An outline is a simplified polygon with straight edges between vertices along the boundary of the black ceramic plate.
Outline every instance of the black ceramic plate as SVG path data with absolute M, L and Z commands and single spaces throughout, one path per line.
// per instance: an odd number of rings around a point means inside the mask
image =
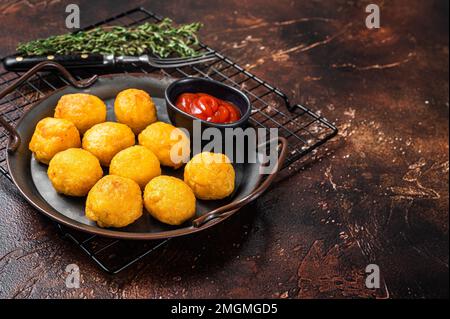
M 11 175 L 16 185 L 28 201 L 40 211 L 51 218 L 67 226 L 83 231 L 104 236 L 127 239 L 155 239 L 166 238 L 189 234 L 209 227 L 223 220 L 224 218 L 215 219 L 199 227 L 193 227 L 191 220 L 178 227 L 174 227 L 163 224 L 154 219 L 146 212 L 135 223 L 123 228 L 101 228 L 86 218 L 84 214 L 85 198 L 74 198 L 58 194 L 54 190 L 47 176 L 47 166 L 39 163 L 35 160 L 29 150 L 28 145 L 36 125 L 42 118 L 53 115 L 55 106 L 62 95 L 71 93 L 82 92 L 93 94 L 104 100 L 108 107 L 108 120 L 114 121 L 113 103 L 116 95 L 121 91 L 128 88 L 135 88 L 144 90 L 151 95 L 157 107 L 159 121 L 169 122 L 164 97 L 165 88 L 172 82 L 168 79 L 144 75 L 111 75 L 101 77 L 90 87 L 86 89 L 78 89 L 71 87 L 65 87 L 55 92 L 39 102 L 21 119 L 16 128 L 21 138 L 21 143 L 17 151 L 8 155 L 8 164 Z M 197 207 L 196 216 L 198 217 L 215 209 L 248 196 L 260 184 L 259 164 L 234 164 L 236 172 L 236 184 L 235 191 L 229 198 L 219 201 L 197 201 Z M 184 167 L 177 170 L 163 169 L 163 174 L 182 177 Z

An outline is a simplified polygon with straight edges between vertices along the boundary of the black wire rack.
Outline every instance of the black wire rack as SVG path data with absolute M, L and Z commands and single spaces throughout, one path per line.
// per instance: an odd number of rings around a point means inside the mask
M 165 70 L 156 70 L 150 67 L 137 67 L 121 70 L 121 72 L 135 72 L 148 73 L 161 72 L 165 75 L 173 77 L 198 76 L 205 77 L 226 83 L 239 89 L 246 93 L 252 102 L 252 114 L 250 120 L 254 126 L 269 129 L 278 127 L 279 135 L 287 138 L 289 142 L 289 154 L 285 163 L 285 168 L 291 165 L 336 135 L 338 129 L 325 119 L 304 106 L 297 104 L 291 104 L 287 96 L 280 90 L 254 75 L 219 52 L 204 44 L 200 44 L 199 51 L 214 53 L 218 58 L 212 62 L 194 66 Z M 115 274 L 127 268 L 151 253 L 167 244 L 168 240 L 141 242 L 111 239 L 83 233 L 72 230 L 57 224 L 58 228 L 63 236 L 69 238 L 99 265 L 106 272 Z M 30 79 L 0 102 L 0 114 L 9 122 L 15 124 L 20 118 L 33 104 L 53 91 L 68 84 L 61 76 L 51 73 L 41 73 Z M 136 8 L 92 25 L 83 29 L 90 29 L 95 27 L 116 25 L 131 26 L 147 22 L 155 22 L 162 21 L 162 17 L 143 8 Z M 0 128 L 0 173 L 11 180 L 6 165 L 6 146 L 9 138 L 4 130 Z M 19 73 L 4 71 L 0 66 L 0 90 L 12 83 L 19 77 Z M 92 74 L 85 72 L 79 72 L 74 75 L 79 79 L 86 78 Z

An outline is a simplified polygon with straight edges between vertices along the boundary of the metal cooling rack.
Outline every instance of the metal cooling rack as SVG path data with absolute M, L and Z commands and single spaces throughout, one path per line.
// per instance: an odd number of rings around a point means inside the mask
M 250 120 L 255 127 L 272 128 L 279 128 L 279 135 L 286 137 L 289 141 L 289 154 L 284 167 L 289 166 L 337 134 L 336 127 L 323 118 L 302 105 L 291 104 L 287 96 L 278 89 L 247 71 L 219 52 L 201 43 L 199 51 L 212 52 L 219 58 L 214 61 L 206 64 L 167 70 L 156 70 L 150 67 L 137 67 L 121 70 L 121 72 L 140 72 L 144 73 L 161 72 L 166 75 L 174 77 L 197 76 L 205 77 L 220 81 L 238 88 L 247 94 L 253 104 L 253 111 Z M 70 239 L 86 253 L 104 270 L 110 273 L 115 274 L 127 268 L 157 249 L 164 246 L 169 240 L 145 242 L 140 242 L 110 239 L 82 233 L 57 225 L 62 235 Z M 14 123 L 36 102 L 53 91 L 68 84 L 63 78 L 58 75 L 49 73 L 42 73 L 32 78 L 0 102 L 0 113 L 7 121 Z M 84 28 L 89 29 L 99 26 L 116 25 L 131 26 L 147 22 L 159 22 L 163 18 L 143 8 L 137 8 Z M 8 137 L 5 131 L 0 128 L 0 173 L 11 180 L 6 165 L 6 148 Z M 0 65 L 0 90 L 7 86 L 20 76 L 19 72 L 6 72 Z M 91 76 L 86 72 L 79 72 L 74 75 L 79 79 Z

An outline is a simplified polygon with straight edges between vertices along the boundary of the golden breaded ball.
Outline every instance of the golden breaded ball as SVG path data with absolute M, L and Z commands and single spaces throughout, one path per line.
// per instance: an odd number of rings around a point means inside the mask
M 184 180 L 191 188 L 197 198 L 205 200 L 213 200 L 222 199 L 230 195 L 234 191 L 235 183 L 235 172 L 233 167 L 230 162 L 229 158 L 225 154 L 220 154 L 207 152 L 203 152 L 193 157 L 186 165 L 184 173 Z
M 139 144 L 145 146 L 155 153 L 162 165 L 177 168 L 181 167 L 188 159 L 190 154 L 190 141 L 183 131 L 169 124 L 162 122 L 157 122 L 150 125 L 138 135 Z
M 87 195 L 89 191 L 103 175 L 103 171 L 97 158 L 88 151 L 78 148 L 70 148 L 55 155 L 50 162 L 47 174 L 53 186 L 58 193 L 60 193 L 71 196 L 83 196 Z
M 128 89 L 120 92 L 117 96 L 114 103 L 114 110 L 117 121 L 121 123 L 125 124 L 131 128 L 135 134 L 138 134 L 150 124 L 157 121 L 156 108 L 154 103 L 149 94 L 144 91 L 136 89 Z
M 56 118 L 63 118 L 69 120 L 75 124 L 81 134 L 83 134 L 94 125 L 106 121 L 106 114 L 107 112 L 105 103 L 100 99 L 93 95 L 81 93 L 77 93 L 75 94 L 68 94 L 61 97 L 56 106 L 54 116 Z
M 79 148 L 81 145 L 80 135 L 77 129 L 73 123 L 64 119 L 58 119 L 47 117 L 38 122 L 30 142 L 29 145 L 29 149 L 34 153 L 35 159 L 47 165 L 56 153 L 71 148 Z
M 123 124 L 112 122 L 106 122 L 104 123 L 96 124 L 85 133 L 82 140 L 82 147 L 97 157 L 103 166 L 109 166 L 112 159 L 116 154 L 122 150 L 135 144 L 135 136 L 130 128 Z
M 159 176 L 150 181 L 145 188 L 144 193 L 144 203 L 147 210 L 153 217 L 162 222 L 171 225 L 179 225 L 195 216 L 196 205 L 196 201 L 193 191 L 182 180 L 169 176 Z
M 143 190 L 149 181 L 155 177 L 161 175 L 161 170 L 159 160 L 153 152 L 144 146 L 136 145 L 125 149 L 116 154 L 111 161 L 109 170 L 110 174 L 129 178 L 137 182 Z
M 101 227 L 124 227 L 132 223 L 142 216 L 143 208 L 142 194 L 139 185 L 131 179 L 113 175 L 108 175 L 99 180 L 90 191 L 87 197 L 85 213 L 87 218 L 96 222 Z

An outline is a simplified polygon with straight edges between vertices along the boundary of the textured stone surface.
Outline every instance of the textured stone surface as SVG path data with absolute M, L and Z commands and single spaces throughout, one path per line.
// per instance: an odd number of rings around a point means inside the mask
M 179 22 L 200 21 L 205 23 L 201 39 L 229 55 L 255 73 L 288 93 L 293 101 L 302 103 L 321 113 L 340 127 L 339 135 L 296 169 L 292 171 L 256 203 L 217 227 L 186 239 L 173 240 L 167 247 L 119 275 L 107 276 L 73 245 L 58 236 L 54 225 L 27 204 L 6 178 L 0 178 L 0 298 L 44 298 L 55 297 L 100 298 L 249 297 L 299 298 L 349 298 L 353 297 L 398 298 L 448 297 L 448 178 L 449 170 L 448 147 L 448 1 L 369 1 L 381 4 L 382 30 L 368 31 L 364 25 L 366 1 L 244 1 L 102 1 L 79 1 L 84 26 L 141 4 Z M 64 32 L 64 2 L 39 0 L 19 1 L 6 0 L 0 3 L 0 55 L 11 53 L 18 42 Z M 365 268 L 370 263 L 379 264 L 384 279 L 380 290 L 369 290 L 364 287 Z M 82 275 L 81 289 L 66 289 L 64 268 L 71 263 L 79 264 Z

